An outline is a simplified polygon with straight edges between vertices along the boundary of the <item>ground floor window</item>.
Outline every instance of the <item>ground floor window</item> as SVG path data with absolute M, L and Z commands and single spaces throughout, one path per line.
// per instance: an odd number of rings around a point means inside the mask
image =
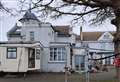
M 17 57 L 17 48 L 7 48 L 7 58 L 10 59 L 16 59 Z
M 110 65 L 111 63 L 111 58 L 107 58 L 106 60 L 105 58 L 105 63 L 106 65 Z
M 51 47 L 50 50 L 50 61 L 65 61 L 66 59 L 66 51 L 65 47 Z
M 75 69 L 78 70 L 84 70 L 85 57 L 86 56 L 76 55 L 75 56 Z
M 106 59 L 105 60 L 105 64 L 107 65 L 111 65 L 112 63 L 112 59 L 114 58 L 111 57 Z M 107 57 L 112 55 L 114 54 L 109 54 L 111 55 L 105 56 Z

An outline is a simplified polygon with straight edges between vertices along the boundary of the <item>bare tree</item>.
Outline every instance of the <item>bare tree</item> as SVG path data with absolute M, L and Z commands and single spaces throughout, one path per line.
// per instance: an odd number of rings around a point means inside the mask
M 9 13 L 9 14 L 14 16 L 14 15 L 11 10 L 13 9 L 10 9 L 4 6 L 1 0 L 0 2 L 0 11 L 3 12 L 3 11 Z

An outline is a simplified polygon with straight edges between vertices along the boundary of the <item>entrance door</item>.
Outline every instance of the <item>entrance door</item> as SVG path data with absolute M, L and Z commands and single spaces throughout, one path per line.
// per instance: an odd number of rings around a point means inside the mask
M 29 48 L 28 51 L 28 68 L 35 68 L 35 49 Z
M 75 67 L 76 71 L 83 70 L 84 70 L 85 57 L 86 56 L 76 55 L 75 56 Z

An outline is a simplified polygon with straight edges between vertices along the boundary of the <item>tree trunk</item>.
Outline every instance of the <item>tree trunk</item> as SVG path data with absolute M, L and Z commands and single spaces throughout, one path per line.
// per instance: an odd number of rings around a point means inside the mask
M 114 44 L 115 54 L 120 54 L 120 17 L 116 17 L 113 21 L 114 21 L 114 25 L 116 26 L 116 32 L 114 36 Z M 116 82 L 120 82 L 120 67 L 118 66 L 116 66 L 116 76 L 118 79 L 118 81 Z M 117 55 L 116 58 L 120 58 L 120 55 Z M 113 22 L 112 23 L 113 25 Z
M 115 17 L 116 15 L 115 19 L 112 20 L 112 25 L 113 23 L 116 27 L 116 32 L 114 36 L 114 44 L 115 54 L 119 54 L 120 52 L 120 0 L 111 0 L 113 5 L 112 6 L 112 7 L 114 11 Z M 120 82 L 120 67 L 118 66 L 116 66 L 116 72 L 117 82 Z M 116 58 L 120 58 L 120 55 L 117 55 Z

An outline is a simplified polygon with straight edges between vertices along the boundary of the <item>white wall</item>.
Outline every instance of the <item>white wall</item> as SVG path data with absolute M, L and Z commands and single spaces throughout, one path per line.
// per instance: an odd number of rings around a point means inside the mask
M 8 37 L 8 41 L 21 41 L 21 37 Z
M 49 62 L 48 65 L 48 72 L 65 72 L 65 68 L 64 70 L 65 66 L 65 63 L 67 62 Z
M 67 55 L 67 63 L 66 62 L 66 61 L 52 61 L 48 60 L 50 59 L 50 49 L 48 48 L 44 48 L 44 51 L 42 56 L 41 65 L 41 71 L 48 72 L 64 72 L 64 68 L 66 64 L 68 65 L 66 66 L 71 67 L 70 64 L 70 48 L 68 44 L 67 45 L 65 44 L 53 44 L 50 46 L 54 46 L 59 47 L 60 46 L 61 48 L 61 46 L 66 48 Z
M 1 61 L 0 67 L 0 71 L 11 72 L 27 72 L 29 70 L 40 70 L 40 60 L 36 59 L 38 60 L 35 59 L 35 68 L 28 68 L 28 48 L 34 46 L 38 44 L 33 45 L 35 44 L 0 44 L 0 63 Z M 8 59 L 7 56 L 7 48 L 10 48 L 8 47 L 13 47 L 17 48 L 17 58 L 15 59 Z
M 26 72 L 28 68 L 28 59 L 27 50 L 26 52 L 25 48 L 17 48 L 17 58 L 15 59 L 7 59 L 6 55 L 7 57 L 7 47 L 0 47 L 0 51 L 1 61 L 0 59 L 1 63 L 0 68 L 1 71 L 10 72 L 20 72 L 18 71 L 22 72 Z M 18 69 L 18 65 L 19 61 L 20 63 L 20 67 Z M 20 61 L 20 57 L 21 59 L 21 63 Z
M 51 26 L 47 25 L 49 26 L 42 25 L 40 26 L 26 26 L 22 27 L 22 33 L 21 34 L 26 37 L 24 37 L 25 39 L 23 40 L 28 41 L 30 41 L 30 31 L 34 31 L 35 34 L 34 39 L 35 37 L 35 41 L 40 41 L 43 45 L 48 47 L 50 42 L 54 42 L 54 32 Z
M 41 56 L 41 71 L 46 72 L 48 72 L 48 62 L 50 51 L 49 53 L 49 48 L 44 48 L 43 50 L 43 54 Z
M 75 43 L 75 35 L 71 35 L 70 37 L 57 37 L 57 34 L 55 37 L 55 42 L 64 42 Z

